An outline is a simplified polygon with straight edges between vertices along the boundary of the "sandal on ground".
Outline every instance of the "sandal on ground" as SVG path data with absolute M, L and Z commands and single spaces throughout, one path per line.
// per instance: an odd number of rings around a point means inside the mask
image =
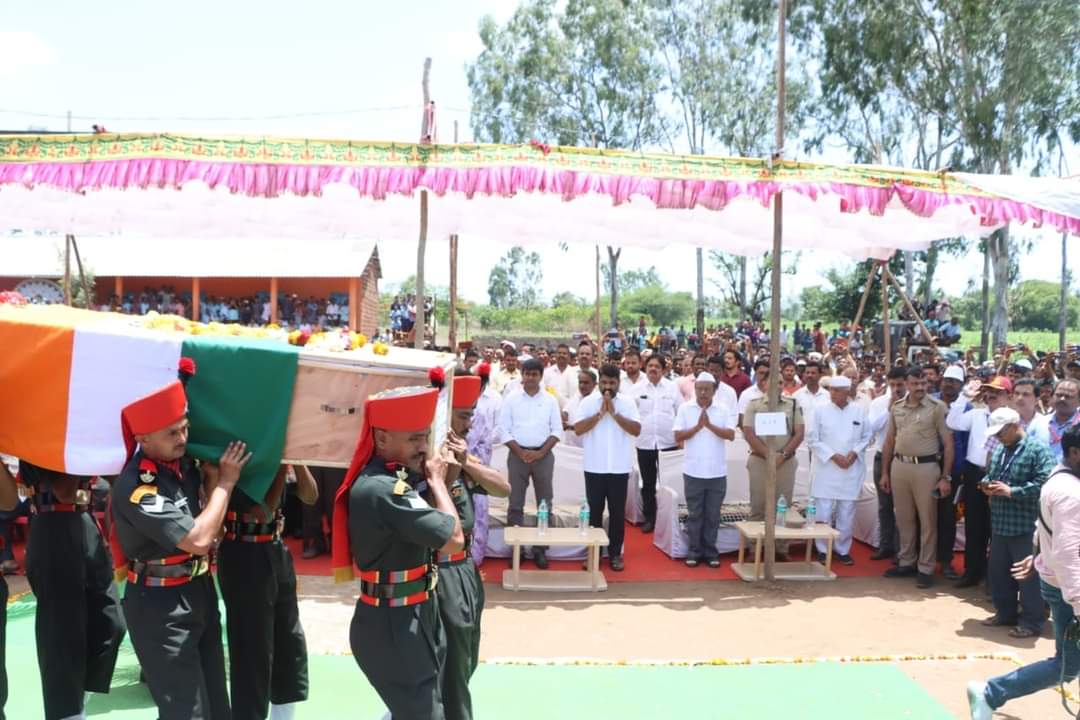
M 1040 635 L 1040 633 L 1031 628 L 1019 627 L 1014 627 L 1009 631 L 1008 635 L 1013 638 L 1022 639 L 1036 637 Z
M 692 568 L 698 566 L 699 562 L 700 561 L 696 558 L 689 557 L 685 559 L 685 565 Z
M 721 560 L 713 558 L 707 561 L 708 566 L 711 568 L 721 568 Z

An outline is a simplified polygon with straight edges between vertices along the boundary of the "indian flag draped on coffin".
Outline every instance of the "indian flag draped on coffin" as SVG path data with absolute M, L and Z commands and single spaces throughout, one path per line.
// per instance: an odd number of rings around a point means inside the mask
M 357 439 L 365 397 L 379 390 L 404 384 L 426 384 L 426 367 L 452 365 L 451 355 L 393 349 L 397 362 L 378 358 L 370 348 L 339 353 L 293 347 L 282 340 L 195 334 L 147 328 L 143 319 L 58 306 L 0 306 L 0 447 L 0 451 L 48 468 L 83 475 L 117 474 L 124 464 L 125 452 L 120 423 L 121 408 L 176 378 L 180 357 L 193 358 L 198 372 L 187 384 L 190 423 L 189 454 L 204 460 L 217 460 L 227 442 L 237 438 L 247 443 L 254 454 L 241 479 L 241 487 L 254 498 L 262 499 L 281 461 L 347 466 Z M 449 391 L 444 391 L 441 415 L 443 427 L 449 411 Z

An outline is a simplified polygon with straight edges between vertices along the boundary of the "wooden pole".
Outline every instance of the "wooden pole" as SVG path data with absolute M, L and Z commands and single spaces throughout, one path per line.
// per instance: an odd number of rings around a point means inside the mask
M 889 284 L 885 275 L 887 268 L 882 263 L 882 310 L 883 332 L 883 352 L 885 359 L 886 372 L 892 369 L 892 364 L 891 335 L 889 325 L 889 298 L 888 296 Z
M 65 234 L 64 266 L 64 304 L 70 307 L 72 303 L 71 284 L 71 250 L 72 234 Z
M 417 253 L 416 286 L 416 321 L 414 325 L 414 348 L 423 349 L 426 334 L 425 293 L 424 259 L 425 255 L 428 225 L 428 197 L 427 190 L 420 190 L 420 224 Z M 431 140 L 430 113 L 431 103 L 429 85 L 430 70 L 432 61 L 430 57 L 424 60 L 422 80 L 423 112 L 420 144 L 430 144 Z
M 927 339 L 930 347 L 936 347 L 936 341 L 926 327 L 922 319 L 916 311 L 907 294 L 889 269 L 887 265 L 883 264 L 883 271 L 886 275 L 890 283 L 895 287 L 908 311 L 916 321 L 920 329 Z
M 1061 269 L 1060 292 L 1059 338 L 1059 352 L 1064 353 L 1066 345 L 1066 337 L 1068 310 L 1069 275 L 1068 271 L 1067 256 L 1068 234 L 1063 232 L 1061 246 Z
M 71 234 L 71 246 L 76 262 L 84 295 L 84 306 L 89 310 L 92 306 L 92 300 L 90 296 L 89 286 L 83 266 L 81 262 L 81 257 L 79 253 L 75 236 Z
M 123 276 L 116 276 L 114 279 L 114 294 L 118 299 L 118 303 L 122 306 L 123 300 Z
M 359 300 L 359 283 L 357 277 L 350 277 L 348 289 L 349 299 L 349 312 L 348 323 L 349 329 L 355 332 L 359 332 L 359 319 L 360 315 Z
M 200 302 L 201 282 L 199 277 L 192 277 L 192 293 L 191 316 L 191 320 L 198 321 L 200 316 Z
M 276 325 L 279 321 L 278 296 L 279 290 L 277 277 L 272 277 L 270 284 L 270 304 L 271 308 L 270 313 L 270 322 Z
M 780 355 L 781 265 L 783 226 L 783 192 L 776 192 L 773 202 L 774 212 L 771 284 L 770 368 L 768 383 L 768 404 L 770 412 L 777 411 L 779 398 Z M 777 484 L 776 450 L 769 448 L 766 459 L 767 471 L 765 501 L 766 522 L 765 527 L 765 578 L 769 581 L 775 581 L 774 557 L 775 553 L 775 524 L 784 520 L 776 518 Z M 777 68 L 777 115 L 774 160 L 782 159 L 785 134 L 785 110 L 786 16 L 786 0 L 779 0 Z M 792 498 L 786 498 L 789 504 Z
M 450 286 L 449 291 L 450 295 L 449 302 L 449 345 L 452 353 L 456 353 L 458 348 L 457 331 L 457 269 L 458 247 L 458 235 L 453 233 L 450 237 Z
M 853 321 L 851 331 L 854 335 L 857 326 L 861 322 L 872 286 L 874 276 L 878 268 L 878 262 L 871 263 L 866 282 L 857 312 Z

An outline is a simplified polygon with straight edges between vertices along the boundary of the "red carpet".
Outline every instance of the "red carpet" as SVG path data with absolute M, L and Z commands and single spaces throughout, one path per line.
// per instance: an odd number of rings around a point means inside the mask
M 652 535 L 644 535 L 637 526 L 628 526 L 625 535 L 624 560 L 627 568 L 622 572 L 612 572 L 604 560 L 601 567 L 608 582 L 671 582 L 738 579 L 730 567 L 737 559 L 737 552 L 721 556 L 722 567 L 714 570 L 703 564 L 695 568 L 687 568 L 682 560 L 672 560 L 652 544 Z M 866 577 L 881 576 L 890 565 L 889 560 L 875 561 L 869 560 L 874 548 L 855 541 L 851 553 L 856 565 L 846 567 L 834 561 L 832 568 L 840 577 Z M 331 572 L 330 556 L 326 554 L 311 560 L 301 560 L 301 542 L 289 539 L 288 543 L 293 553 L 298 575 L 330 576 Z M 510 559 L 488 558 L 480 568 L 486 583 L 501 584 L 502 570 L 510 568 Z M 573 561 L 551 561 L 550 570 L 581 570 L 581 560 Z M 792 546 L 792 560 L 801 557 L 801 547 Z M 522 560 L 522 568 L 535 569 L 535 565 L 529 560 Z M 954 566 L 959 566 L 959 561 L 954 559 Z M 752 561 L 752 556 L 748 553 L 748 559 Z

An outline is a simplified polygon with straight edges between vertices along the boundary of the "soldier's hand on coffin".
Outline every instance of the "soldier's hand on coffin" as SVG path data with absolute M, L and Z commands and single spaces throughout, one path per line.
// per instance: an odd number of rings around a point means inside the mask
M 208 498 L 211 494 L 218 484 L 220 475 L 220 469 L 216 463 L 202 462 L 200 466 L 203 482 L 204 495 Z
M 426 477 L 429 482 L 436 482 L 445 484 L 448 470 L 448 463 L 446 459 L 446 453 L 441 447 L 440 450 L 425 461 L 425 465 Z
M 220 473 L 218 485 L 230 490 L 234 487 L 239 479 L 242 469 L 252 457 L 252 453 L 247 452 L 246 442 L 234 441 L 229 444 L 219 460 Z

